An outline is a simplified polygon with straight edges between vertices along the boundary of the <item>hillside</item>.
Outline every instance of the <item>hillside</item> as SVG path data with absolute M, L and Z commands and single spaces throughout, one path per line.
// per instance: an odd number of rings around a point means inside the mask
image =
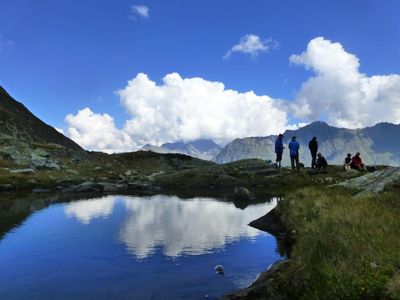
M 0 134 L 0 146 L 11 145 L 16 141 L 21 142 L 51 144 L 56 144 L 72 150 L 83 150 L 79 145 L 39 119 L 35 116 L 21 103 L 15 100 L 0 86 L 0 125 L 1 129 Z

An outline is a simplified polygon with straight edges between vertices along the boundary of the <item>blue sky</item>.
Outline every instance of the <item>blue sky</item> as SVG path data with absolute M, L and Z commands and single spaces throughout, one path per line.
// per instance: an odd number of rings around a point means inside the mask
M 367 121 L 369 112 L 376 111 L 378 103 L 386 102 L 388 106 L 395 105 L 398 98 L 400 61 L 400 1 L 267 1 L 263 0 L 245 1 L 188 1 L 74 0 L 15 0 L 0 2 L 0 83 L 12 96 L 21 101 L 35 114 L 49 124 L 64 129 L 66 133 L 82 143 L 84 134 L 90 134 L 90 128 L 78 128 L 76 119 L 64 120 L 68 114 L 76 118 L 80 109 L 89 108 L 93 115 L 86 114 L 86 119 L 102 121 L 105 114 L 111 117 L 115 137 L 140 140 L 135 146 L 145 142 L 161 143 L 175 139 L 188 139 L 208 136 L 218 140 L 228 140 L 235 135 L 260 135 L 259 131 L 248 128 L 243 132 L 232 127 L 231 134 L 224 134 L 215 128 L 203 131 L 191 125 L 177 116 L 182 134 L 170 134 L 163 140 L 163 128 L 146 136 L 135 134 L 152 123 L 147 120 L 128 129 L 127 121 L 138 119 L 137 95 L 139 87 L 124 97 L 115 92 L 128 88 L 127 82 L 143 72 L 160 87 L 164 85 L 163 79 L 167 74 L 178 73 L 182 79 L 198 77 L 207 82 L 218 82 L 239 93 L 253 91 L 258 96 L 266 95 L 273 99 L 272 108 L 285 111 L 283 127 L 324 118 L 334 125 L 352 127 L 374 125 Z M 333 90 L 346 89 L 352 80 L 337 85 L 336 76 L 313 59 L 315 52 L 311 49 L 300 59 L 288 59 L 293 55 L 301 55 L 312 40 L 318 37 L 324 38 L 314 49 L 325 49 L 321 60 L 336 60 L 330 49 L 338 55 L 355 56 L 359 64 L 352 69 L 361 76 L 360 91 L 372 89 L 368 94 L 384 95 L 373 98 L 353 97 L 355 90 L 343 95 L 322 94 L 322 100 L 312 99 L 321 85 Z M 235 51 L 226 59 L 227 52 L 252 33 L 267 49 L 254 54 Z M 364 118 L 352 116 L 346 113 L 330 115 L 330 111 L 344 109 L 346 101 L 339 106 L 340 99 L 349 97 L 348 103 L 367 103 L 371 110 L 362 111 Z M 141 99 L 165 117 L 166 112 L 158 110 L 157 101 L 146 101 L 155 97 L 152 93 Z M 400 122 L 400 111 L 385 118 L 375 119 L 371 123 L 381 121 Z M 182 89 L 182 99 L 189 99 L 195 89 L 193 81 L 190 88 Z M 319 75 L 313 89 L 303 90 L 302 85 Z M 381 76 L 378 90 L 370 79 L 374 75 Z M 264 132 L 271 133 L 279 129 L 266 123 Z M 99 148 L 96 142 L 86 140 L 88 148 Z M 147 7 L 147 15 L 139 14 L 138 7 Z M 249 114 L 246 119 L 258 120 L 261 116 Z M 75 125 L 75 136 L 67 130 Z M 255 107 L 246 95 L 249 107 Z M 196 134 L 186 134 L 191 127 Z M 325 111 L 313 107 L 330 107 Z M 233 120 L 239 117 L 231 111 Z M 343 50 L 333 47 L 339 43 Z M 168 103 L 169 98 L 158 99 Z M 219 114 L 225 114 L 222 106 Z M 256 121 L 254 127 L 260 127 Z

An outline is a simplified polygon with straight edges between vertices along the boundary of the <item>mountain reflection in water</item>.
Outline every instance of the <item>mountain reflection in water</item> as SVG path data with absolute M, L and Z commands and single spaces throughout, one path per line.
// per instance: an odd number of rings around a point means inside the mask
M 145 258 L 153 254 L 156 248 L 161 247 L 165 256 L 174 257 L 185 255 L 197 255 L 206 253 L 212 250 L 223 248 L 226 243 L 238 240 L 243 237 L 250 238 L 260 235 L 260 231 L 246 225 L 251 221 L 265 214 L 276 205 L 276 201 L 250 206 L 243 210 L 235 208 L 231 203 L 221 202 L 206 198 L 196 198 L 189 200 L 182 200 L 177 197 L 160 195 L 149 197 L 123 197 L 109 196 L 95 199 L 78 201 L 65 205 L 65 214 L 69 217 L 74 217 L 83 224 L 88 224 L 96 218 L 106 218 L 112 214 L 115 204 L 123 205 L 127 212 L 127 218 L 120 224 L 119 237 L 120 241 L 124 244 L 129 252 L 138 258 Z

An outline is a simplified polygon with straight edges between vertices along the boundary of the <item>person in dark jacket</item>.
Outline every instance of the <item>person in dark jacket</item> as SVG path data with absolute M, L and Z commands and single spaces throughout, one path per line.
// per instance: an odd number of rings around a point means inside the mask
M 318 146 L 317 139 L 315 136 L 310 140 L 309 144 L 309 148 L 311 153 L 312 159 L 311 167 L 314 168 L 316 167 L 316 159 L 318 150 Z
M 321 170 L 325 171 L 328 165 L 327 161 L 326 160 L 322 155 L 321 153 L 318 153 L 316 163 L 316 168 L 319 170 L 323 169 Z
M 351 162 L 352 160 L 351 153 L 348 153 L 347 156 L 344 161 L 344 169 L 346 172 L 350 171 L 351 167 Z
M 290 150 L 290 154 L 291 164 L 292 170 L 297 169 L 297 171 L 300 171 L 299 158 L 299 150 L 300 146 L 298 141 L 297 141 L 295 136 L 293 136 L 291 141 L 288 146 Z
M 277 168 L 279 168 L 281 167 L 281 163 L 283 150 L 285 148 L 283 145 L 283 134 L 279 134 L 278 137 L 275 142 L 275 148 L 276 158 L 276 162 Z

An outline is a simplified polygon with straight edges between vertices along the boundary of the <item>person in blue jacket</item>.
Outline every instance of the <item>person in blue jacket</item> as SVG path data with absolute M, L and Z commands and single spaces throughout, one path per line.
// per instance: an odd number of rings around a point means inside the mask
M 281 167 L 281 163 L 283 150 L 285 148 L 283 145 L 283 134 L 279 134 L 278 137 L 275 142 L 275 148 L 276 158 L 276 162 L 277 168 L 279 168 Z
M 300 170 L 299 159 L 299 150 L 300 146 L 298 141 L 297 141 L 295 136 L 293 136 L 291 141 L 289 144 L 290 155 L 292 171 L 293 170 L 296 168 L 298 172 Z

